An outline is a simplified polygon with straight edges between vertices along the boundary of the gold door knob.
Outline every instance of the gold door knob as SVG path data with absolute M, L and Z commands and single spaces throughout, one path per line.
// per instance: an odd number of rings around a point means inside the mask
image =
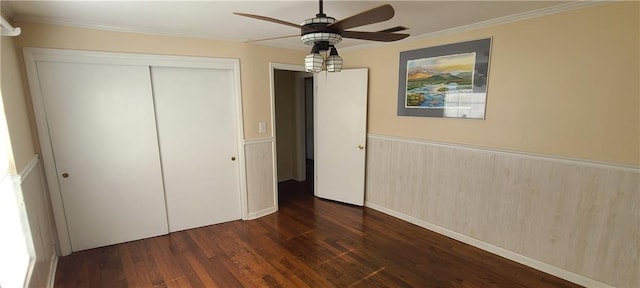
M 358 149 L 363 150 L 364 148 L 364 146 L 362 145 L 358 145 Z
M 236 160 L 236 157 L 231 157 L 231 160 L 234 161 Z

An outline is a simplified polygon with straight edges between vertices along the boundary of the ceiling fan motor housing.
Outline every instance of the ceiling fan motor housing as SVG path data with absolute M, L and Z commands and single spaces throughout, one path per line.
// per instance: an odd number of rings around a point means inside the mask
M 317 17 L 312 18 L 308 19 L 301 23 L 301 40 L 304 44 L 309 45 L 313 45 L 319 42 L 328 42 L 329 45 L 334 45 L 341 42 L 342 38 L 341 34 L 337 31 L 327 26 L 336 22 L 335 18 L 317 15 Z

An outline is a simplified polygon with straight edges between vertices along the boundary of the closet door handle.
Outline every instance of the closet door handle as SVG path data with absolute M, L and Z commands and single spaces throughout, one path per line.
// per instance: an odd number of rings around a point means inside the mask
M 66 173 L 62 173 L 61 176 L 64 178 L 69 178 L 69 174 L 65 172 Z
M 231 157 L 231 160 L 234 161 L 236 160 L 236 157 Z

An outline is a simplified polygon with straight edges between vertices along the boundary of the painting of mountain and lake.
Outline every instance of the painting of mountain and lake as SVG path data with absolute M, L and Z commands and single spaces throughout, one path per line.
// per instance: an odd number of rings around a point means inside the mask
M 397 116 L 480 119 L 485 119 L 490 58 L 491 52 L 491 38 L 482 39 L 423 48 L 400 52 L 398 81 Z
M 443 109 L 448 97 L 454 97 L 459 98 L 461 94 L 471 94 L 473 89 L 473 71 L 475 70 L 476 52 L 467 53 L 420 59 L 416 59 L 407 61 L 407 66 L 405 107 L 410 108 Z

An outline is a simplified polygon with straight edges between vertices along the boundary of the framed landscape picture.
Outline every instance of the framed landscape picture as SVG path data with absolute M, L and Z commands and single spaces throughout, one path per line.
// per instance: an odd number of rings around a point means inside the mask
M 488 76 L 491 44 L 491 38 L 484 39 L 400 52 L 398 103 L 397 116 L 438 117 L 485 119 Z

